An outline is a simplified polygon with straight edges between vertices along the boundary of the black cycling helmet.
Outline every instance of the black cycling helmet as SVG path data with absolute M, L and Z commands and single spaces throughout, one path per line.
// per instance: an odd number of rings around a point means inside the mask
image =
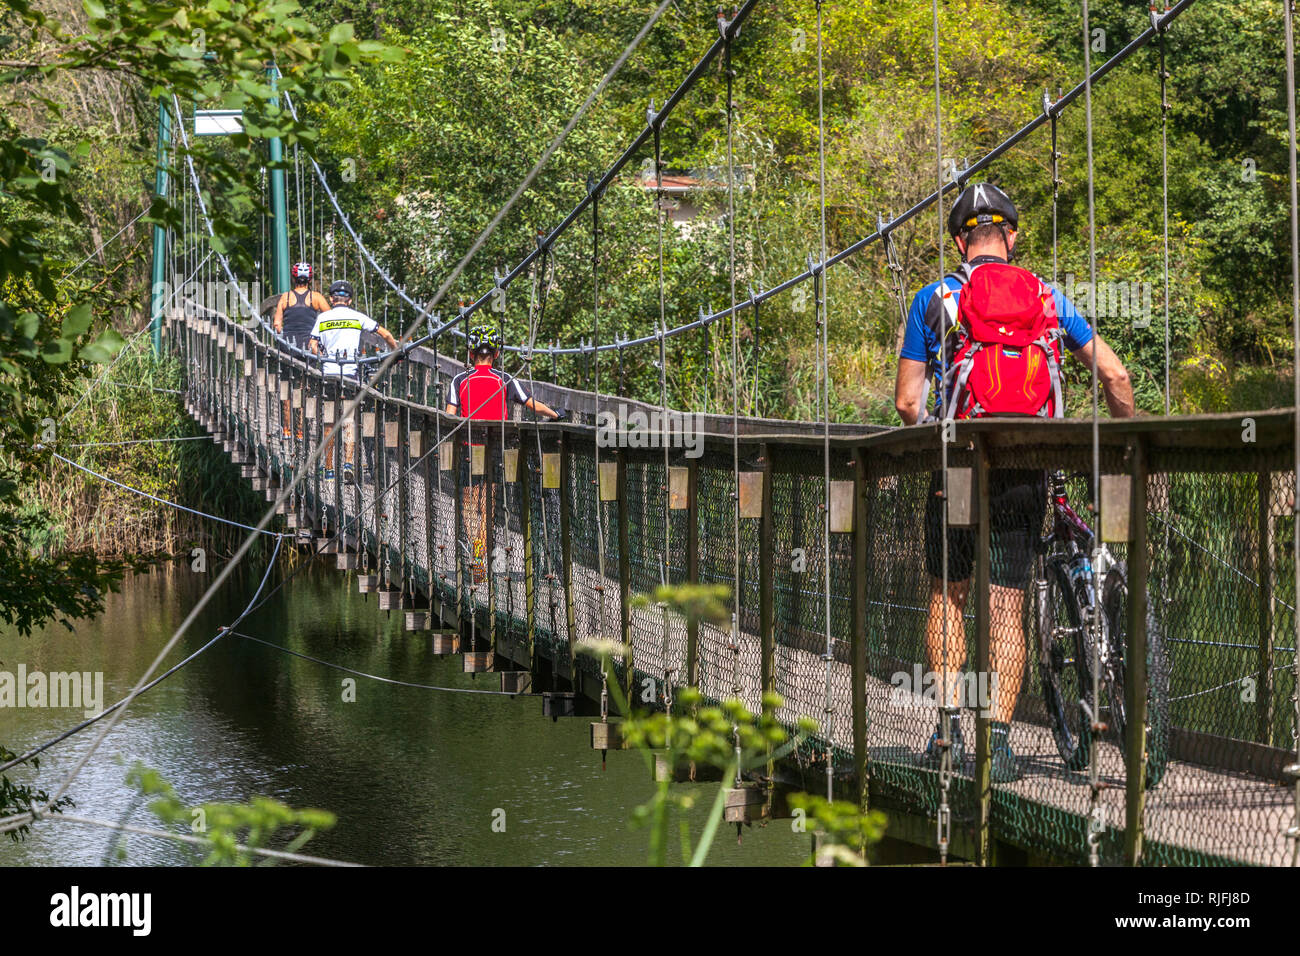
M 503 341 L 499 330 L 490 326 L 476 326 L 470 329 L 468 336 L 469 349 L 473 352 L 489 350 L 493 352 L 498 352 L 502 349 Z
M 313 268 L 310 263 L 304 262 L 299 262 L 294 265 L 291 270 L 292 279 L 304 282 L 310 282 L 313 276 Z
M 991 184 L 982 182 L 968 186 L 958 197 L 949 214 L 948 227 L 950 234 L 954 238 L 965 233 L 979 225 L 992 224 L 1005 224 L 1013 230 L 1018 229 L 1018 215 L 1015 205 L 1001 189 Z
M 329 290 L 329 294 L 331 298 L 353 298 L 354 292 L 352 285 L 348 282 L 344 280 L 339 280 L 332 283 Z

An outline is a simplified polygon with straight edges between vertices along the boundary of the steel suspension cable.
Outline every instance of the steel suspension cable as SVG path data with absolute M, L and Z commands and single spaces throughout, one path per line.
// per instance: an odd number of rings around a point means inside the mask
M 950 839 L 951 813 L 949 793 L 953 766 L 951 719 L 954 712 L 949 667 L 949 548 L 948 505 L 949 495 L 948 450 L 949 436 L 953 434 L 952 405 L 944 391 L 948 381 L 947 300 L 952 294 L 947 285 L 945 262 L 946 225 L 943 208 L 944 181 L 941 94 L 941 60 L 938 0 L 932 0 L 932 22 L 934 61 L 934 79 L 933 84 L 936 131 L 936 190 L 934 197 L 936 206 L 939 277 L 938 294 L 945 300 L 940 321 L 942 330 L 939 343 L 940 369 L 938 396 L 944 419 L 936 423 L 940 433 L 940 466 L 941 500 L 940 513 L 941 543 L 941 621 L 940 682 L 943 698 L 939 713 L 938 733 L 940 802 L 936 823 L 938 848 L 941 866 L 946 866 Z
M 731 649 L 733 656 L 733 689 L 737 702 L 741 702 L 739 608 L 741 598 L 740 551 L 740 486 L 738 424 L 738 395 L 740 376 L 738 352 L 738 311 L 736 307 L 734 129 L 734 71 L 732 65 L 732 46 L 734 35 L 729 33 L 731 25 L 720 7 L 718 14 L 718 27 L 724 43 L 725 110 L 726 136 L 728 252 L 728 271 L 730 295 L 731 343 L 733 482 L 732 509 L 733 537 L 733 583 L 731 625 Z M 741 742 L 738 722 L 733 720 L 732 732 L 735 739 L 736 767 L 734 784 L 739 787 L 741 783 Z
M 277 650 L 288 655 L 340 671 L 387 684 L 418 689 L 460 694 L 486 696 L 524 697 L 541 696 L 541 693 L 504 691 L 481 688 L 462 688 L 405 681 L 374 674 L 358 670 L 294 650 L 288 647 L 244 633 L 232 631 L 232 636 Z
M 834 659 L 831 624 L 830 547 L 830 503 L 831 499 L 830 470 L 830 385 L 828 296 L 825 268 L 819 271 L 815 295 L 820 337 L 820 375 L 822 389 L 823 433 L 823 588 L 825 643 L 824 653 L 825 673 L 826 797 L 828 802 L 833 801 L 834 745 L 834 716 L 832 689 L 832 670 Z M 815 0 L 817 23 L 817 94 L 818 116 L 819 204 L 819 261 L 824 263 L 827 257 L 826 190 L 823 31 L 823 0 Z
M 1050 110 L 1052 105 L 1049 92 L 1044 92 L 1044 107 L 1046 111 L 1051 112 L 1050 131 L 1051 152 L 1050 156 L 1052 196 L 1052 283 L 1055 288 L 1058 281 L 1058 257 L 1059 191 L 1061 183 L 1059 162 L 1061 155 L 1058 145 L 1058 116 Z
M 109 483 L 126 491 L 178 510 L 200 517 L 254 533 L 259 533 L 279 539 L 284 536 L 279 533 L 258 528 L 215 515 L 209 514 L 162 498 L 125 484 L 65 457 L 55 452 L 51 452 L 52 457 L 97 479 Z
M 149 827 L 144 827 L 117 821 L 100 820 L 75 814 L 59 813 L 48 816 L 48 820 L 107 828 L 121 833 L 155 837 L 202 847 L 211 847 L 212 841 L 206 838 Z M 328 867 L 360 867 L 365 865 L 310 855 L 236 843 L 231 847 L 236 851 L 276 860 Z
M 1056 117 L 1083 94 L 1084 83 L 1081 82 L 963 171 L 963 178 L 968 179 L 986 168 L 1043 125 Z M 823 265 L 828 268 L 841 264 L 872 243 L 883 239 L 890 232 L 920 215 L 940 199 L 937 191 L 922 199 L 896 217 L 827 259 Z M 1157 35 L 1157 30 L 1153 27 L 1145 30 L 1092 73 L 1093 83 L 1102 80 Z M 752 308 L 804 282 L 815 279 L 815 265 L 787 279 L 776 286 L 756 293 L 749 300 L 738 302 L 736 308 Z M 726 308 L 669 330 L 665 337 L 672 338 L 700 329 L 707 331 L 716 322 L 729 316 L 732 309 Z M 658 333 L 600 346 L 605 351 L 657 343 L 659 334 Z M 592 351 L 592 346 L 584 342 L 578 346 L 537 349 L 538 354 L 578 356 Z M 1165 28 L 1197 0 L 1178 0 L 1158 21 Z M 585 198 L 548 237 L 547 244 L 569 227 L 589 202 Z M 454 320 L 431 330 L 413 344 L 421 344 L 447 331 L 460 335 Z M 408 297 L 384 272 L 383 278 L 421 315 L 428 315 L 435 306 L 423 306 Z M 503 285 L 513 281 L 532 261 L 527 257 L 501 279 Z M 489 301 L 493 292 L 488 292 L 465 308 L 475 312 Z M 640 148 L 652 132 L 649 127 L 628 150 L 627 157 Z M 625 163 L 625 158 L 607 172 L 602 182 L 609 182 Z M 717 53 L 712 48 L 693 73 L 700 72 Z M 753 0 L 741 6 L 737 19 L 741 19 L 750 11 Z M 687 90 L 679 88 L 668 101 L 674 105 Z M 372 266 L 379 271 L 383 271 L 366 250 Z M 317 167 L 317 176 L 328 191 L 322 172 Z M 517 351 L 516 347 L 507 346 L 504 351 Z M 298 354 L 293 348 L 285 346 L 286 351 Z M 376 362 L 372 357 L 360 362 Z M 345 227 L 351 223 L 344 217 Z
M 1093 302 L 1096 301 L 1097 275 L 1091 60 L 1091 35 L 1089 17 L 1089 0 L 1082 0 L 1082 21 L 1085 79 L 1084 101 L 1085 111 L 1088 223 L 1089 270 Z M 1090 822 L 1088 829 L 1089 862 L 1092 867 L 1100 866 L 1100 841 L 1106 825 L 1105 806 L 1100 800 L 1102 785 L 1100 777 L 1100 747 L 1095 744 L 1089 748 Z M 1100 464 L 1098 376 L 1096 347 L 1098 330 L 1095 318 L 1092 314 L 1088 316 L 1094 350 L 1091 375 L 1092 499 L 1100 509 Z M 1091 660 L 1092 698 L 1094 712 L 1087 717 L 1092 721 L 1094 738 L 1100 731 L 1100 653 L 1094 653 Z M 1095 598 L 1100 602 L 1104 580 L 1104 545 L 1099 532 L 1092 562 L 1092 580 Z M 1097 613 L 1090 622 L 1094 649 L 1102 646 L 1101 615 Z
M 1286 81 L 1288 132 L 1288 154 L 1292 296 L 1293 369 L 1295 416 L 1293 439 L 1294 459 L 1291 512 L 1300 517 L 1300 190 L 1297 183 L 1297 139 L 1294 18 L 1293 0 L 1283 0 L 1286 67 Z M 1300 866 L 1300 652 L 1293 662 L 1293 695 L 1292 738 L 1298 761 L 1285 769 L 1294 781 L 1294 813 L 1292 825 L 1285 834 L 1293 840 L 1292 866 Z M 1292 552 L 1295 593 L 1300 596 L 1300 534 L 1293 534 Z M 1293 614 L 1293 647 L 1300 649 L 1300 614 Z
M 535 395 L 535 367 L 532 357 L 532 350 L 545 315 L 547 288 L 547 268 L 550 257 L 548 253 L 544 253 L 539 261 L 530 309 L 529 357 L 527 361 L 530 389 L 530 395 Z M 544 495 L 539 494 L 540 508 L 546 564 L 546 580 L 550 583 L 552 610 L 554 609 L 554 590 L 555 584 L 554 565 Z M 540 429 L 534 429 L 539 467 L 543 460 L 543 452 Z M 533 409 L 533 420 L 537 421 L 537 412 Z
M 667 330 L 664 251 L 664 205 L 661 121 L 652 100 L 646 120 L 654 129 L 654 164 L 656 187 L 655 202 L 657 238 L 657 276 L 659 348 L 659 377 L 661 408 L 660 434 L 663 447 L 664 472 L 663 483 L 663 551 L 661 561 L 661 584 L 666 586 L 670 585 L 671 525 L 671 472 L 670 468 L 667 382 L 666 341 L 663 334 Z M 665 711 L 672 715 L 672 680 L 675 669 L 670 664 L 669 630 L 666 601 L 661 607 L 664 618 L 663 651 Z
M 599 428 L 601 416 L 600 365 L 598 350 L 594 354 L 594 411 L 597 427 L 596 436 L 593 446 L 596 529 L 599 583 L 595 588 L 599 609 L 599 641 L 606 641 L 606 566 L 604 542 L 603 484 L 600 479 L 601 466 Z M 600 340 L 599 239 L 600 234 L 599 209 L 601 196 L 597 193 L 592 198 L 592 235 L 591 258 L 593 309 L 593 341 L 598 345 Z M 601 718 L 606 719 L 608 711 L 608 656 L 601 656 Z M 599 188 L 595 183 L 589 181 L 589 190 Z M 625 666 L 631 668 L 632 662 L 627 660 Z
M 556 151 L 619 72 L 674 0 L 663 0 L 646 22 L 538 160 L 466 255 L 461 264 L 443 284 L 427 306 L 422 307 L 408 296 L 381 268 L 353 230 L 347 217 L 343 213 L 318 164 L 309 156 L 325 194 L 371 264 L 385 280 L 417 313 L 417 319 L 435 307 L 462 272 L 464 267 L 531 184 Z M 705 57 L 671 96 L 665 105 L 664 112 L 668 112 L 698 80 L 716 54 L 719 44 L 715 43 Z M 640 134 L 626 152 L 601 178 L 598 185 L 601 190 L 607 187 L 630 158 L 643 147 L 649 134 L 648 130 Z M 590 192 L 588 197 L 577 205 L 559 226 L 548 235 L 544 243 L 548 246 L 577 219 L 591 198 Z M 526 268 L 537 255 L 535 250 L 500 281 L 503 288 Z M 489 292 L 471 304 L 468 311 L 473 312 L 484 306 L 494 293 Z M 759 0 L 745 0 L 743 12 L 747 15 Z M 297 112 L 286 92 L 285 100 L 294 119 L 298 119 Z M 449 324 L 443 331 L 454 328 Z
M 1162 193 L 1163 302 L 1164 330 L 1164 412 L 1167 417 L 1171 414 L 1170 350 L 1171 346 L 1170 317 L 1170 275 L 1168 123 L 1170 107 L 1167 92 L 1167 82 L 1170 76 L 1166 63 L 1166 26 L 1160 25 L 1154 1 L 1150 8 L 1151 21 L 1159 30 L 1159 72 L 1161 109 Z M 1166 14 L 1169 8 L 1166 2 Z

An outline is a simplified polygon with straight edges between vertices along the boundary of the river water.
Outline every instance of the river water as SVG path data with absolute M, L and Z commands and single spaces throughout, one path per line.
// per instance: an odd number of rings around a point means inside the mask
M 296 808 L 317 807 L 336 813 L 339 822 L 305 846 L 305 853 L 366 864 L 481 865 L 638 865 L 646 862 L 649 832 L 630 823 L 634 808 L 651 798 L 653 786 L 641 752 L 610 752 L 605 771 L 589 746 L 589 718 L 544 719 L 540 699 L 446 693 L 356 678 L 355 701 L 344 702 L 344 673 L 235 637 L 228 637 L 136 701 L 77 777 L 71 791 L 80 815 L 157 827 L 161 824 L 124 779 L 135 760 L 161 773 L 187 805 L 270 796 Z M 240 631 L 355 670 L 407 682 L 465 688 L 499 688 L 496 675 L 462 675 L 459 657 L 432 656 L 428 635 L 404 633 L 401 613 L 388 614 L 357 593 L 354 579 L 321 564 L 302 571 L 240 625 Z M 105 706 L 125 696 L 195 603 L 217 569 L 198 575 L 182 565 L 130 577 L 98 618 L 78 622 L 74 633 L 56 624 L 25 637 L 0 629 L 0 672 L 102 671 Z M 44 821 L 19 845 L 0 839 L 0 865 L 99 864 L 114 838 L 108 829 Z M 807 857 L 809 838 L 778 821 L 746 830 L 739 845 L 734 828 L 721 828 L 707 860 L 715 865 L 792 865 Z M 82 720 L 81 709 L 0 707 L 0 742 L 18 754 Z M 256 575 L 231 581 L 202 613 L 163 666 L 170 666 L 201 646 L 243 609 L 258 584 Z M 12 770 L 10 779 L 53 788 L 98 734 L 103 722 L 45 752 L 39 770 Z M 127 838 L 125 865 L 191 863 L 192 853 L 171 840 L 139 835 Z M 717 784 L 687 785 L 697 804 L 688 815 L 693 836 L 699 833 Z M 668 845 L 681 846 L 675 827 Z

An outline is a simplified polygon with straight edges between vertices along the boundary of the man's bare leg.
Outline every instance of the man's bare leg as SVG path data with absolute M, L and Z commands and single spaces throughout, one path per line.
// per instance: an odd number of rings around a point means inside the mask
M 355 452 L 355 426 L 353 420 L 349 419 L 344 421 L 343 425 L 344 445 L 344 462 L 355 467 L 355 461 L 356 457 Z
M 481 583 L 486 564 L 486 517 L 482 483 L 477 483 L 464 488 L 462 494 L 462 512 L 464 524 L 469 542 L 469 563 L 472 574 L 471 581 L 475 584 Z
M 940 691 L 936 702 L 957 706 L 962 702 L 957 697 L 959 682 L 957 678 L 966 660 L 966 639 L 963 615 L 969 591 L 969 580 L 948 583 L 947 602 L 945 606 L 942 581 L 932 577 L 926 640 L 926 650 L 929 667 L 938 676 Z
M 1023 624 L 1024 590 L 993 585 L 991 589 L 990 617 L 990 666 L 997 679 L 997 698 L 992 703 L 992 720 L 1010 723 L 1025 674 L 1026 662 L 1025 638 Z
M 332 470 L 334 466 L 334 449 L 337 426 L 331 425 L 326 431 L 323 439 L 325 467 L 328 470 Z

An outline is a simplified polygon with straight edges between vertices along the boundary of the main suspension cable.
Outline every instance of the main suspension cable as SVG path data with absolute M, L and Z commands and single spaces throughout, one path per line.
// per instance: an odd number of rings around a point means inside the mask
M 834 652 L 831 623 L 830 544 L 831 471 L 829 333 L 828 300 L 826 270 L 822 269 L 816 282 L 815 296 L 820 336 L 820 360 L 819 375 L 822 387 L 823 435 L 823 590 L 825 641 L 824 655 L 825 679 L 826 799 L 833 802 L 834 746 L 834 716 L 832 689 L 832 675 Z M 819 261 L 824 262 L 827 257 L 825 127 L 824 97 L 823 0 L 815 0 L 817 23 L 817 93 L 818 115 L 819 203 Z

